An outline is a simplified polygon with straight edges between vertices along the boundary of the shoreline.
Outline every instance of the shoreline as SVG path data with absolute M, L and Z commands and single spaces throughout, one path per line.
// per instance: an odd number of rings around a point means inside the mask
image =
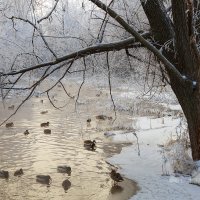
M 132 200 L 170 200 L 174 199 L 189 200 L 197 200 L 200 193 L 200 187 L 190 184 L 191 177 L 185 177 L 183 176 L 175 177 L 170 166 L 168 162 L 167 169 L 169 172 L 169 176 L 163 176 L 162 168 L 163 164 L 163 160 L 161 150 L 158 144 L 164 144 L 167 140 L 170 135 L 175 129 L 177 121 L 175 120 L 172 126 L 166 126 L 160 127 L 145 130 L 138 131 L 137 135 L 139 139 L 140 147 L 140 156 L 138 156 L 136 145 L 134 144 L 128 147 L 124 147 L 121 152 L 121 153 L 110 158 L 108 161 L 109 162 L 120 167 L 120 173 L 126 177 L 137 182 L 140 189 L 136 194 L 129 199 Z M 113 139 L 124 141 L 128 138 L 129 142 L 131 140 L 135 143 L 135 139 L 129 134 L 125 135 L 127 136 L 117 135 L 113 136 Z

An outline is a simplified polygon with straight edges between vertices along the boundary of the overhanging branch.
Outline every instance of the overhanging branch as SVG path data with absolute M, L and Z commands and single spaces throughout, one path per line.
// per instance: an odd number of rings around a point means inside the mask
M 154 46 L 141 35 L 135 30 L 127 23 L 113 10 L 105 5 L 105 4 L 98 0 L 88 0 L 92 2 L 101 9 L 108 13 L 111 17 L 117 21 L 122 27 L 140 42 L 149 50 L 154 53 L 157 57 L 165 66 L 171 73 L 173 73 L 176 78 L 181 82 L 190 81 L 183 76 L 177 69 L 162 53 Z
M 116 42 L 105 44 L 100 44 L 93 46 L 88 47 L 72 53 L 62 57 L 56 59 L 56 60 L 49 62 L 40 64 L 27 68 L 16 71 L 13 71 L 8 73 L 2 74 L 2 76 L 13 75 L 24 73 L 37 69 L 42 68 L 46 66 L 52 66 L 58 64 L 62 62 L 67 61 L 71 62 L 72 58 L 74 60 L 76 60 L 80 58 L 85 57 L 88 55 L 105 52 L 114 51 L 118 51 L 123 49 L 132 48 L 135 46 L 138 47 L 138 42 L 136 42 L 136 39 L 132 37 L 129 38 L 118 42 Z M 151 35 L 148 33 L 144 33 L 143 36 L 145 38 L 149 37 Z

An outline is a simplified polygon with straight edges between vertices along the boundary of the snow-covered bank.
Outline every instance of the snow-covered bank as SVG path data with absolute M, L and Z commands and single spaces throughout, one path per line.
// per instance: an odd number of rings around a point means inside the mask
M 113 157 L 108 161 L 120 167 L 120 172 L 128 178 L 132 179 L 138 182 L 138 184 L 141 189 L 136 195 L 131 198 L 131 200 L 180 200 L 198 200 L 200 193 L 200 187 L 189 184 L 192 178 L 182 176 L 176 177 L 172 175 L 168 176 L 162 176 L 163 172 L 163 167 L 169 174 L 173 174 L 168 162 L 166 163 L 165 156 L 163 156 L 162 150 L 159 146 L 163 144 L 175 133 L 175 129 L 179 122 L 179 119 L 174 120 L 171 118 L 167 118 L 164 120 L 164 124 L 160 123 L 161 119 L 154 119 L 154 126 L 152 122 L 152 129 L 147 129 L 148 123 L 148 118 L 140 118 L 137 123 L 139 124 L 140 131 L 137 131 L 137 135 L 139 139 L 140 147 L 140 156 L 138 156 L 138 151 L 136 143 L 136 139 L 132 133 L 124 134 L 117 134 L 112 137 L 116 141 L 131 141 L 135 143 L 131 146 L 124 148 L 120 154 Z

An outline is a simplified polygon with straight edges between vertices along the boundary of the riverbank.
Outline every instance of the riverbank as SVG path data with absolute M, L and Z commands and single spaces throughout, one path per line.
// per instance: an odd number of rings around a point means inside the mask
M 133 142 L 133 145 L 128 147 L 123 148 L 122 152 L 118 155 L 116 155 L 109 159 L 109 162 L 116 165 L 120 167 L 120 172 L 125 176 L 138 182 L 138 186 L 141 188 L 136 195 L 129 199 L 134 200 L 180 200 L 198 200 L 200 193 L 200 187 L 190 184 L 191 178 L 190 176 L 175 176 L 169 162 L 163 153 L 162 146 L 172 137 L 176 134 L 176 127 L 178 126 L 180 119 L 173 119 L 172 117 L 164 118 L 165 123 L 163 125 L 161 117 L 153 120 L 154 125 L 152 128 L 148 127 L 150 119 L 147 117 L 145 118 L 138 118 L 140 125 L 140 130 L 136 131 L 138 139 L 139 139 L 140 155 L 138 155 L 138 149 L 136 144 L 136 140 L 135 136 L 131 133 L 123 134 L 119 134 L 112 136 L 114 141 L 126 141 Z

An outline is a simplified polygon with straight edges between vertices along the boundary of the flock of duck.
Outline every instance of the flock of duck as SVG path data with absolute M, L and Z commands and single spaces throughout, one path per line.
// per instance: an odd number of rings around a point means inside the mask
M 49 187 L 52 182 L 52 177 L 51 179 L 50 175 L 37 175 L 36 178 L 36 182 L 43 184 L 45 184 Z M 110 178 L 114 181 L 114 185 L 117 185 L 119 181 L 120 182 L 124 180 L 122 176 L 114 169 L 112 169 L 110 173 Z M 83 146 L 88 150 L 95 151 L 97 147 L 96 146 L 96 141 L 94 140 L 85 140 Z M 72 171 L 70 166 L 65 165 L 63 166 L 57 166 L 57 172 L 60 173 L 65 173 L 69 176 L 71 176 L 71 171 Z M 47 129 L 47 127 L 49 127 L 50 122 L 45 122 L 40 124 L 41 127 L 45 128 L 44 130 L 44 134 L 51 134 L 51 129 Z M 71 182 L 67 179 L 62 182 L 62 186 L 65 192 L 71 187 Z M 9 172 L 4 170 L 0 170 L 0 178 L 7 179 L 9 179 Z M 112 117 L 108 117 L 104 115 L 100 115 L 96 116 L 96 119 L 101 120 L 112 120 Z M 19 169 L 14 172 L 14 176 L 18 176 L 19 177 L 23 175 L 24 173 L 23 169 Z M 10 122 L 5 125 L 7 129 L 8 128 L 15 126 L 13 122 Z M 25 130 L 24 135 L 28 135 L 30 134 L 29 130 Z M 8 107 L 8 109 L 14 109 L 14 108 L 13 104 L 12 106 Z M 41 114 L 45 114 L 49 111 L 42 111 Z M 90 117 L 88 120 L 87 118 L 87 123 L 90 123 L 91 121 Z
M 36 178 L 36 182 L 43 184 L 45 184 L 49 187 L 52 182 L 52 180 L 50 176 L 51 175 L 37 175 Z M 57 168 L 57 172 L 60 173 L 66 173 L 69 177 L 71 174 L 71 167 L 69 166 L 65 166 L 65 165 L 63 166 L 58 166 Z M 66 192 L 71 186 L 71 182 L 67 179 L 62 182 L 62 186 L 65 191 Z M 7 171 L 1 170 L 0 173 L 0 178 L 7 179 L 9 179 L 9 172 Z M 19 177 L 23 175 L 24 173 L 23 169 L 19 169 L 14 172 L 14 176 L 18 176 Z
M 49 187 L 52 182 L 52 179 L 50 175 L 36 175 L 36 182 L 43 184 L 45 184 Z M 114 181 L 114 185 L 117 185 L 119 181 L 120 182 L 124 180 L 122 176 L 118 173 L 117 173 L 115 169 L 112 169 L 111 173 L 110 171 L 110 178 Z M 69 176 L 71 176 L 71 171 L 72 171 L 70 166 L 69 166 L 63 165 L 65 166 L 58 166 L 57 168 L 57 172 L 60 173 L 65 173 Z M 71 185 L 71 182 L 67 179 L 62 182 L 62 186 L 65 192 L 70 189 Z M 9 173 L 8 171 L 0 170 L 0 178 L 7 179 L 9 179 Z M 19 177 L 23 175 L 24 173 L 23 169 L 19 169 L 14 172 L 14 176 L 18 176 Z

